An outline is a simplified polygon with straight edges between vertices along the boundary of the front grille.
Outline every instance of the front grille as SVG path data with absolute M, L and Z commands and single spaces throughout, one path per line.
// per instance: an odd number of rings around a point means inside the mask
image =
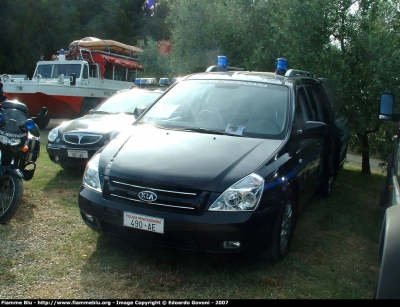
M 107 199 L 132 205 L 141 207 L 166 210 L 169 211 L 182 212 L 196 214 L 200 214 L 205 206 L 209 197 L 209 193 L 203 193 L 200 190 L 186 189 L 158 185 L 129 182 L 123 180 L 110 178 L 108 181 L 108 189 L 104 196 Z M 153 201 L 144 201 L 139 198 L 139 192 L 149 191 L 157 195 L 157 199 Z
M 102 135 L 91 134 L 75 133 L 67 133 L 63 135 L 63 140 L 67 143 L 77 145 L 88 145 L 97 143 L 102 137 Z

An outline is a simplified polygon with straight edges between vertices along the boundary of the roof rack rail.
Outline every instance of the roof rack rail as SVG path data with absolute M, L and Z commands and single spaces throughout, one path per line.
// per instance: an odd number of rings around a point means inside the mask
M 218 70 L 218 65 L 214 65 L 209 67 L 208 67 L 206 71 L 207 72 L 217 72 L 222 70 Z M 244 68 L 240 68 L 236 67 L 227 66 L 227 71 L 245 71 L 245 69 Z
M 306 71 L 301 70 L 289 69 L 285 74 L 286 77 L 307 77 L 314 78 L 314 77 L 313 73 Z

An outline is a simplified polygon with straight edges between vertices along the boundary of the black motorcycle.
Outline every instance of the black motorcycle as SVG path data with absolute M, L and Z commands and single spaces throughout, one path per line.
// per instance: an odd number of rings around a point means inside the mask
M 39 155 L 40 149 L 40 129 L 34 121 L 47 114 L 47 108 L 43 107 L 37 117 L 28 118 L 28 107 L 23 103 L 16 101 L 4 100 L 0 106 L 0 224 L 4 224 L 10 220 L 16 213 L 21 203 L 23 194 L 23 180 L 28 181 L 32 179 L 36 168 L 36 161 Z

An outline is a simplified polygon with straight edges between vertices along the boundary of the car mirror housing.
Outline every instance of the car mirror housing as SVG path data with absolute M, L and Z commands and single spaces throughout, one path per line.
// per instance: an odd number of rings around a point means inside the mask
M 136 107 L 134 111 L 134 115 L 136 119 L 137 118 L 148 108 L 144 107 Z
M 296 130 L 294 134 L 298 138 L 317 138 L 324 137 L 326 133 L 326 124 L 322 122 L 311 121 L 307 121 L 303 129 Z
M 388 93 L 382 93 L 380 98 L 379 115 L 379 119 L 386 120 L 398 121 L 400 117 L 400 113 L 395 113 L 394 110 L 395 102 L 395 98 L 394 94 Z

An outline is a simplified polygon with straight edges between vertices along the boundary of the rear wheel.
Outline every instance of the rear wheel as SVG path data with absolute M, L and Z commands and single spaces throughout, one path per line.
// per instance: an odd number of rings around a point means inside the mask
M 0 224 L 4 224 L 8 222 L 16 213 L 20 205 L 22 200 L 23 190 L 23 186 L 22 179 L 13 174 L 5 173 L 0 179 Z
M 321 196 L 325 198 L 326 198 L 330 197 L 332 193 L 333 187 L 337 174 L 339 170 L 339 159 L 338 155 L 336 155 L 337 159 L 334 159 L 334 157 L 330 155 L 325 158 L 323 158 L 322 175 L 321 185 L 319 191 Z
M 262 258 L 266 260 L 271 263 L 274 263 L 283 260 L 289 252 L 291 244 L 297 216 L 297 209 L 296 196 L 290 188 L 287 191 L 287 197 L 285 202 L 281 209 L 275 224 L 273 232 L 271 241 L 265 250 L 261 254 Z
M 335 178 L 333 174 L 329 174 L 331 175 L 325 175 L 322 180 L 321 189 L 321 193 L 322 197 L 327 198 L 331 196 L 333 188 L 333 183 L 334 185 Z

